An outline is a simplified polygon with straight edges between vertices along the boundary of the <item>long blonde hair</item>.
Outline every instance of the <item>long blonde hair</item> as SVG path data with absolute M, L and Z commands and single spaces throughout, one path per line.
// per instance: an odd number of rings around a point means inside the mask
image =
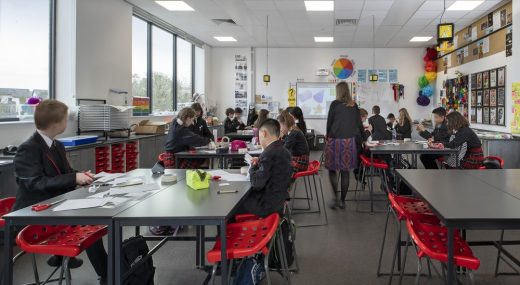
M 409 114 L 409 113 L 406 108 L 401 108 L 399 111 L 399 125 L 402 126 L 403 126 L 405 122 L 405 118 L 411 125 L 412 121 L 412 120 Z
M 343 103 L 347 106 L 351 107 L 355 104 L 353 100 L 347 83 L 345 82 L 339 82 L 336 86 L 336 100 L 337 100 Z

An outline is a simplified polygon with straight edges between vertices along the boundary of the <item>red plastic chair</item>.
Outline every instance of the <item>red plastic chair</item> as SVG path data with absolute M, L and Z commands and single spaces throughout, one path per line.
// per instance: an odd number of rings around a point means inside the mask
M 107 232 L 107 227 L 98 225 L 88 226 L 76 226 L 60 225 L 56 226 L 42 225 L 32 225 L 24 228 L 17 236 L 16 241 L 19 247 L 24 251 L 28 253 L 38 254 L 57 255 L 64 257 L 61 269 L 60 279 L 65 275 L 66 284 L 70 285 L 71 279 L 70 270 L 68 267 L 68 261 L 70 257 L 75 257 L 89 247 L 95 242 L 102 238 Z M 38 279 L 36 269 L 35 271 L 35 278 Z M 40 281 L 36 280 L 37 284 Z
M 241 259 L 252 256 L 258 253 L 265 254 L 264 263 L 268 279 L 269 277 L 269 268 L 268 266 L 269 254 L 272 249 L 274 238 L 282 236 L 276 232 L 279 232 L 280 216 L 276 213 L 274 213 L 262 219 L 250 220 L 244 222 L 232 223 L 227 225 L 226 239 L 227 249 L 227 259 L 230 259 L 229 274 L 232 270 L 233 259 Z M 221 246 L 220 237 L 217 237 L 215 245 L 207 254 L 208 261 L 215 264 L 213 268 L 212 275 L 213 281 L 218 265 L 221 261 Z M 253 215 L 244 215 L 244 217 L 253 217 Z M 288 269 L 284 267 L 286 272 L 288 276 Z M 281 254 L 285 255 L 285 250 Z M 279 250 L 283 249 L 282 245 Z
M 417 256 L 419 259 L 418 270 L 416 278 L 416 285 L 418 281 L 421 273 L 421 259 L 424 257 L 438 261 L 442 263 L 447 263 L 448 259 L 447 242 L 447 229 L 446 227 L 427 224 L 412 220 L 407 220 L 407 227 L 409 234 L 408 241 L 412 240 L 416 246 Z M 471 249 L 465 240 L 460 235 L 458 231 L 455 231 L 454 236 L 454 262 L 456 266 L 464 267 L 470 270 L 470 281 L 473 282 L 473 276 L 471 270 L 477 270 L 480 265 L 480 260 L 474 256 Z M 407 246 L 405 251 L 403 263 L 403 269 L 406 261 L 408 246 Z M 401 273 L 401 281 L 403 275 Z
M 505 168 L 504 167 L 504 159 L 500 157 L 496 156 L 486 156 L 485 158 L 484 156 L 484 161 L 488 161 L 492 160 L 493 161 L 497 161 L 499 164 L 501 169 Z M 478 169 L 482 170 L 487 169 L 486 166 L 482 166 Z
M 299 227 L 321 226 L 328 224 L 328 217 L 326 211 L 323 189 L 321 178 L 319 171 L 321 167 L 321 162 L 314 160 L 309 162 L 307 170 L 294 173 L 292 177 L 294 181 L 292 189 L 292 193 L 290 207 L 290 211 L 294 214 L 307 214 L 316 213 L 321 215 L 321 205 L 319 200 L 318 189 L 318 183 L 320 188 L 321 198 L 323 202 L 323 210 L 325 219 L 324 223 L 317 224 L 301 225 Z M 305 187 L 305 197 L 296 197 L 297 181 L 300 177 L 302 179 Z M 301 199 L 307 201 L 307 208 L 294 208 L 294 201 Z M 317 210 L 311 210 L 311 202 L 314 198 L 313 193 L 313 188 L 316 198 Z M 303 210 L 299 212 L 292 212 L 292 210 Z M 318 181 L 315 181 L 317 177 Z
M 16 198 L 14 197 L 8 197 L 6 198 L 0 199 L 0 228 L 3 228 L 5 225 L 5 221 L 2 217 L 10 212 L 11 212 L 13 206 L 16 201 Z
M 387 179 L 384 171 L 389 169 L 389 165 L 383 160 L 374 158 L 373 160 L 369 157 L 360 153 L 359 158 L 361 162 L 362 174 L 361 179 L 356 181 L 356 188 L 355 192 L 354 201 L 358 202 L 359 201 L 357 197 L 358 192 L 365 190 L 365 179 L 368 179 L 367 183 L 369 187 L 369 199 L 364 201 L 370 201 L 370 209 L 369 213 L 372 214 L 374 213 L 374 194 L 373 180 L 372 180 L 374 176 L 379 176 L 382 184 L 385 189 L 388 189 Z M 356 205 L 356 211 L 361 212 L 358 208 L 359 202 Z M 359 184 L 361 180 L 361 190 L 358 190 Z
M 167 168 L 173 168 L 175 165 L 174 157 L 171 153 L 163 152 L 165 153 L 161 153 L 158 157 L 159 162 L 163 162 L 164 167 Z

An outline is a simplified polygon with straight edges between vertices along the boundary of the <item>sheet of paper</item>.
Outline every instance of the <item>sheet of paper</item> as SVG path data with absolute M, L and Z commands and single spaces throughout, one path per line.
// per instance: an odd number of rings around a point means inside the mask
M 102 192 L 101 192 L 91 195 L 86 198 L 90 199 L 95 199 L 104 198 L 110 195 L 109 191 L 104 191 Z
M 234 181 L 249 181 L 249 179 L 247 176 L 240 174 L 236 174 L 227 172 L 223 170 L 215 170 L 211 171 L 208 171 L 209 174 L 213 176 L 220 176 L 221 178 L 221 180 L 233 182 Z
M 112 208 L 117 206 L 130 200 L 131 200 L 131 198 L 121 197 L 108 197 L 107 199 L 106 197 L 106 202 L 103 208 Z
M 142 184 L 144 183 L 144 177 L 122 177 L 114 179 L 114 180 L 111 184 L 118 187 L 125 187 Z
M 132 186 L 124 187 L 111 188 L 110 191 L 110 195 L 114 195 L 130 193 L 143 192 L 158 190 L 160 190 L 160 188 L 158 184 L 154 183 L 150 184 L 145 184 Z
M 216 154 L 216 150 L 203 150 L 200 152 L 211 154 Z
M 262 149 L 258 149 L 256 150 L 251 150 L 247 152 L 250 154 L 262 154 L 263 150 Z
M 61 203 L 57 206 L 53 208 L 53 211 L 61 211 L 72 210 L 90 208 L 100 207 L 106 204 L 108 200 L 105 198 L 101 198 L 103 199 L 75 199 L 67 200 Z
M 123 173 L 115 173 L 111 174 L 102 172 L 98 174 L 94 177 L 96 178 L 101 177 L 95 181 L 97 182 L 100 183 L 106 183 L 117 178 L 126 175 Z M 102 174 L 103 173 L 105 174 Z M 100 175 L 101 174 L 103 175 Z M 98 176 L 99 175 L 101 176 Z
M 251 165 L 252 157 L 249 153 L 247 153 L 244 155 L 244 159 L 246 163 L 250 166 Z

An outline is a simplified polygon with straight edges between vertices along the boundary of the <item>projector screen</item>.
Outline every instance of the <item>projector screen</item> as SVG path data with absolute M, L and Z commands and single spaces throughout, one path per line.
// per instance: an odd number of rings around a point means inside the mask
M 335 90 L 336 83 L 297 83 L 296 87 L 297 99 L 297 104 L 302 110 L 305 118 L 326 119 L 330 105 L 334 101 L 336 97 L 336 88 Z

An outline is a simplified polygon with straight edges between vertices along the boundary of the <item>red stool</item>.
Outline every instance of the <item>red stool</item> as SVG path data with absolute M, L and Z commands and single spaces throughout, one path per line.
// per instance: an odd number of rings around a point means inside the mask
M 7 214 L 11 211 L 13 206 L 16 201 L 16 198 L 14 197 L 9 197 L 1 199 L 0 200 L 0 229 L 3 229 L 5 225 L 5 221 L 3 218 L 3 216 Z
M 324 223 L 317 224 L 301 225 L 298 227 L 322 226 L 328 224 L 328 219 L 326 211 L 323 189 L 321 178 L 319 174 L 321 164 L 318 160 L 314 160 L 309 163 L 307 170 L 305 171 L 296 172 L 292 177 L 294 181 L 292 189 L 292 194 L 290 207 L 290 211 L 294 214 L 305 214 L 316 213 L 321 215 L 321 207 L 319 199 L 318 190 L 318 183 L 320 189 L 321 197 L 323 204 L 323 210 L 325 219 Z M 300 177 L 302 179 L 305 187 L 306 195 L 305 197 L 296 197 L 297 182 Z M 300 199 L 307 200 L 307 208 L 299 209 L 294 208 L 294 201 Z M 311 210 L 311 200 L 313 200 L 313 189 L 315 194 L 317 205 L 317 210 Z M 300 212 L 292 212 L 292 210 L 304 210 Z M 316 177 L 319 181 L 317 183 Z
M 384 171 L 389 169 L 389 165 L 385 161 L 378 159 L 372 159 L 360 153 L 361 166 L 362 174 L 361 181 L 362 187 L 361 191 L 365 191 L 365 178 L 369 178 L 369 184 L 368 182 L 369 190 L 370 212 L 372 215 L 374 212 L 374 197 L 373 176 L 379 176 L 384 189 L 388 189 L 387 180 L 386 176 Z M 357 180 L 354 201 L 363 201 L 357 199 L 357 191 L 359 184 Z M 360 212 L 358 209 L 359 202 L 356 205 L 356 211 Z M 366 173 L 370 170 L 370 173 Z
M 70 285 L 71 281 L 70 269 L 68 267 L 68 261 L 71 257 L 75 257 L 89 247 L 95 242 L 102 238 L 107 232 L 106 226 L 76 226 L 60 225 L 56 226 L 40 225 L 32 225 L 24 228 L 17 236 L 16 241 L 19 247 L 25 252 L 35 254 L 42 254 L 63 256 L 63 262 L 61 267 L 60 280 L 65 276 L 66 284 Z M 36 267 L 34 269 L 35 273 L 36 283 L 39 284 Z M 35 261 L 32 265 L 35 266 Z
M 488 169 L 503 169 L 504 167 L 504 159 L 500 158 L 502 157 L 494 156 L 485 156 L 484 159 L 483 164 L 485 164 L 478 169 L 482 169 L 480 170 Z M 487 166 L 487 164 L 492 165 L 496 164 L 498 166 L 494 167 L 491 167 Z
M 268 282 L 270 285 L 269 266 L 268 262 L 270 253 L 274 244 L 274 238 L 278 238 L 277 244 L 281 246 L 277 249 L 283 258 L 285 258 L 285 253 L 279 229 L 280 219 L 279 214 L 275 213 L 265 218 L 236 223 L 227 224 L 226 240 L 227 248 L 226 254 L 228 259 L 230 259 L 230 264 L 228 268 L 229 274 L 232 272 L 233 259 L 242 259 L 260 253 L 265 255 L 264 261 Z M 207 254 L 208 261 L 215 264 L 213 268 L 212 275 L 213 283 L 215 280 L 215 275 L 218 265 L 221 261 L 221 243 L 218 236 L 215 245 Z M 282 270 L 285 274 L 286 281 L 290 283 L 290 275 L 285 262 Z M 250 214 L 246 216 L 252 217 Z
M 418 269 L 416 277 L 416 284 L 418 284 L 421 272 L 422 265 L 421 261 L 424 256 L 429 260 L 434 259 L 444 264 L 448 261 L 447 238 L 447 228 L 442 226 L 426 224 L 413 220 L 407 220 L 407 227 L 409 234 L 408 243 L 411 239 L 416 246 L 416 251 L 418 259 Z M 480 263 L 479 259 L 474 256 L 471 249 L 465 240 L 460 235 L 458 231 L 455 231 L 454 236 L 454 257 L 453 257 L 455 265 L 469 269 L 470 282 L 473 283 L 473 275 L 471 271 L 479 269 Z M 405 265 L 408 247 L 407 244 L 405 251 L 403 263 L 403 269 Z M 401 274 L 400 282 L 402 282 L 402 272 Z M 443 267 L 443 274 L 444 272 L 444 265 Z
M 158 161 L 162 162 L 165 168 L 169 169 L 174 168 L 175 164 L 174 157 L 171 153 L 163 152 L 165 153 L 161 153 L 158 157 Z
M 402 221 L 412 219 L 435 225 L 439 225 L 440 221 L 430 209 L 426 203 L 419 199 L 406 196 L 399 196 L 393 193 L 389 193 L 388 196 L 389 203 L 384 230 L 383 240 L 382 240 L 378 264 L 377 275 L 382 276 L 381 269 L 382 260 L 385 244 L 390 213 L 392 213 L 396 219 L 396 242 L 393 255 L 389 280 L 389 284 L 391 284 L 394 272 L 396 257 L 398 260 L 398 270 L 400 270 L 400 256 Z

